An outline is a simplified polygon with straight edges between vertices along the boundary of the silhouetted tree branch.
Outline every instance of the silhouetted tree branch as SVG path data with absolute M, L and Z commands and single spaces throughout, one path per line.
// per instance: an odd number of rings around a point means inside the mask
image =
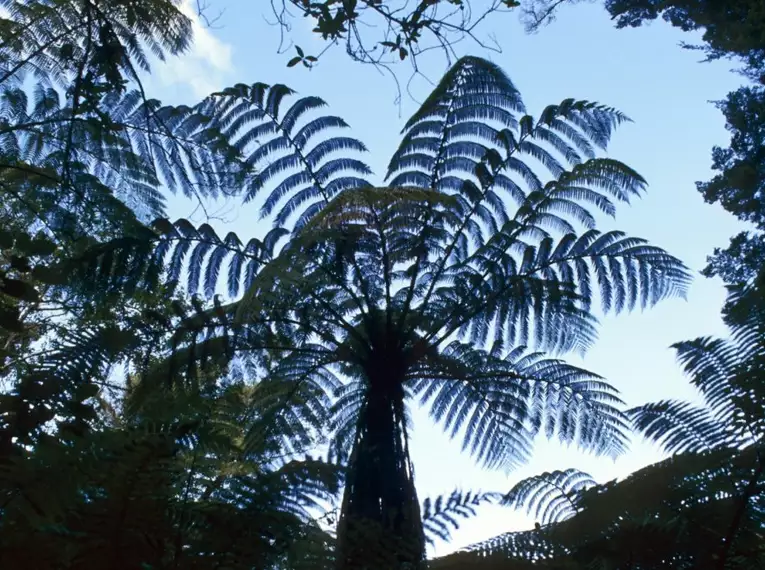
M 294 46 L 295 54 L 288 62 L 289 66 L 301 64 L 309 68 L 315 65 L 326 51 L 333 46 L 342 46 L 353 61 L 372 65 L 396 79 L 399 95 L 401 90 L 392 65 L 408 59 L 413 69 L 412 77 L 420 74 L 418 57 L 430 51 L 441 51 L 449 65 L 457 58 L 455 46 L 461 42 L 468 40 L 487 50 L 501 52 L 498 43 L 490 36 L 480 33 L 479 26 L 491 15 L 510 11 L 520 5 L 516 0 L 494 0 L 478 3 L 467 0 L 419 0 L 415 2 L 376 0 L 326 0 L 322 2 L 312 2 L 308 0 L 271 0 L 272 11 L 281 30 L 279 53 L 284 53 Z M 289 40 L 293 20 L 299 17 L 309 18 L 315 23 L 314 32 L 328 43 L 319 54 L 309 54 Z

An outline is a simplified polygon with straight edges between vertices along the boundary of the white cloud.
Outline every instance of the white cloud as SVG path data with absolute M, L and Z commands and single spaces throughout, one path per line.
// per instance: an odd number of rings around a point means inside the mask
M 177 89 L 182 97 L 187 96 L 189 87 L 192 91 L 195 99 L 200 99 L 225 86 L 233 72 L 232 54 L 233 50 L 232 45 L 219 39 L 200 19 L 196 11 L 196 4 L 191 0 L 183 0 L 180 7 L 192 21 L 194 36 L 191 48 L 184 55 L 168 58 L 167 62 L 156 62 L 153 75 L 161 87 Z

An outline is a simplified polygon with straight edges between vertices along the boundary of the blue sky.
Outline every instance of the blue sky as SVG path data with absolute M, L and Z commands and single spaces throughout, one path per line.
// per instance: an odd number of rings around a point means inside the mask
M 495 35 L 503 52 L 494 54 L 465 42 L 458 53 L 480 55 L 499 63 L 520 89 L 530 114 L 538 114 L 546 105 L 570 97 L 593 100 L 616 107 L 635 121 L 619 129 L 608 153 L 635 168 L 650 182 L 647 196 L 630 207 L 621 207 L 616 220 L 604 220 L 601 229 L 618 228 L 662 246 L 681 258 L 694 270 L 700 270 L 713 247 L 723 245 L 741 226 L 719 207 L 704 204 L 693 183 L 710 178 L 710 148 L 728 141 L 722 116 L 709 101 L 720 99 L 742 82 L 727 62 L 699 64 L 700 54 L 679 48 L 680 41 L 692 42 L 697 39 L 660 23 L 634 30 L 616 30 L 600 4 L 582 4 L 563 9 L 555 23 L 534 35 L 526 35 L 513 14 L 499 16 L 484 27 L 484 33 Z M 157 67 L 149 86 L 152 95 L 171 103 L 193 103 L 212 90 L 239 82 L 285 83 L 302 94 L 318 95 L 328 102 L 333 113 L 342 115 L 372 152 L 366 158 L 379 177 L 383 172 L 404 122 L 430 88 L 424 79 L 412 84 L 412 99 L 405 95 L 399 108 L 394 102 L 396 92 L 391 80 L 370 67 L 353 63 L 338 49 L 326 55 L 314 71 L 284 66 L 292 53 L 277 55 L 278 30 L 265 22 L 272 18 L 269 3 L 240 0 L 211 0 L 210 10 L 225 10 L 213 29 L 197 28 L 197 43 L 188 55 Z M 620 390 L 629 406 L 664 398 L 694 398 L 669 346 L 674 342 L 704 335 L 725 335 L 718 313 L 725 295 L 721 283 L 698 276 L 694 282 L 687 300 L 670 300 L 649 311 L 604 318 L 596 346 L 582 359 L 572 357 L 568 359 L 602 375 Z M 417 484 L 421 497 L 456 489 L 505 490 L 522 477 L 548 470 L 575 467 L 588 471 L 600 482 L 619 477 L 662 457 L 653 446 L 636 440 L 630 453 L 616 461 L 594 457 L 550 443 L 540 443 L 531 464 L 508 474 L 483 471 L 422 414 L 416 414 L 413 451 Z M 450 544 L 437 546 L 438 555 L 504 531 L 530 527 L 532 518 L 497 507 L 488 507 L 462 526 Z M 235 231 L 244 239 L 260 232 L 256 209 L 231 203 L 212 208 L 222 218 L 212 224 L 222 232 Z M 320 51 L 322 45 L 299 20 L 293 35 L 308 53 Z M 436 82 L 446 68 L 443 58 L 429 58 L 422 71 Z M 170 201 L 170 217 L 189 217 L 194 206 L 178 198 Z M 197 211 L 193 220 L 203 221 Z

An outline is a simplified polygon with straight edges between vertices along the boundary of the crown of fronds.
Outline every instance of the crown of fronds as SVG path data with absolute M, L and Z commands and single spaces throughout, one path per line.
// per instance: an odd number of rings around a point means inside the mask
M 294 219 L 298 229 L 278 252 L 275 247 L 282 230 L 244 246 L 231 234 L 221 240 L 208 225 L 195 229 L 184 221 L 163 225 L 160 238 L 144 239 L 145 249 L 130 258 L 167 266 L 173 278 L 186 274 L 188 289 L 213 294 L 223 272 L 232 297 L 244 288 L 244 297 L 229 308 L 250 352 L 267 351 L 270 373 L 315 381 L 344 405 L 335 405 L 339 441 L 352 441 L 355 411 L 363 400 L 365 355 L 392 329 L 409 361 L 407 390 L 431 404 L 434 416 L 486 465 L 508 466 L 526 458 L 535 434 L 541 433 L 612 455 L 624 450 L 624 423 L 616 393 L 597 376 L 556 361 L 510 349 L 528 343 L 554 349 L 586 348 L 596 335 L 591 302 L 599 298 L 605 310 L 620 311 L 650 305 L 665 297 L 683 292 L 690 277 L 683 264 L 662 250 L 617 231 L 599 233 L 593 211 L 613 215 L 616 205 L 642 193 L 645 181 L 622 163 L 596 156 L 624 115 L 595 103 L 568 100 L 545 109 L 537 120 L 525 114 L 517 90 L 497 67 L 477 58 L 462 58 L 405 126 L 402 143 L 390 163 L 388 187 L 374 188 L 363 178 L 369 170 L 355 158 L 343 158 L 344 150 L 361 151 L 362 145 L 332 132 L 347 127 L 339 118 L 309 115 L 325 103 L 309 96 L 284 107 L 292 92 L 284 86 L 238 86 L 210 97 L 200 108 L 216 117 L 214 124 L 260 170 L 247 189 L 249 199 L 264 196 L 261 211 L 282 225 Z M 108 244 L 93 265 L 107 276 L 118 274 L 120 244 Z M 356 386 L 336 391 L 344 376 Z
M 458 62 L 406 127 L 402 143 L 390 163 L 390 188 L 416 188 L 413 202 L 421 200 L 419 192 L 427 190 L 453 198 L 448 204 L 438 200 L 410 206 L 390 203 L 383 188 L 367 197 L 366 204 L 353 197 L 365 186 L 368 170 L 354 158 L 336 156 L 345 149 L 360 150 L 361 145 L 331 134 L 330 129 L 347 126 L 339 118 L 302 118 L 325 103 L 312 97 L 302 98 L 282 113 L 282 102 L 291 92 L 285 86 L 240 86 L 211 97 L 202 107 L 216 118 L 216 126 L 241 149 L 262 143 L 246 154 L 252 164 L 266 165 L 253 180 L 247 194 L 254 198 L 264 187 L 273 188 L 263 201 L 263 214 L 274 214 L 279 227 L 295 213 L 301 226 L 335 199 L 333 211 L 345 217 L 347 208 L 367 208 L 360 216 L 369 228 L 357 239 L 342 228 L 342 239 L 354 242 L 345 256 L 359 267 L 353 287 L 366 287 L 371 292 L 384 291 L 385 301 L 370 294 L 355 311 L 357 315 L 384 303 L 403 318 L 415 312 L 418 319 L 428 318 L 435 339 L 457 332 L 482 343 L 492 335 L 508 344 L 534 339 L 544 345 L 563 348 L 586 347 L 595 335 L 591 324 L 587 325 L 590 304 L 597 295 L 607 311 L 650 305 L 667 296 L 682 293 L 690 277 L 683 265 L 662 250 L 618 232 L 598 233 L 591 210 L 613 215 L 616 203 L 638 195 L 646 184 L 635 172 L 617 161 L 594 157 L 594 147 L 605 145 L 613 129 L 625 117 L 608 107 L 570 100 L 546 108 L 539 119 L 517 115 L 523 109 L 517 91 L 497 67 L 472 57 Z M 215 253 L 211 247 L 206 255 L 193 260 L 192 280 L 227 252 Z M 562 335 L 563 324 L 548 326 L 567 313 L 574 324 Z M 348 274 L 330 276 L 344 287 Z

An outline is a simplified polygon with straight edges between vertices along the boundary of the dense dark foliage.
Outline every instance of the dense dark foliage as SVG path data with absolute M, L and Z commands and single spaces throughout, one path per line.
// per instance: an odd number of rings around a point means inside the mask
M 294 568 L 328 567 L 330 537 L 311 518 L 311 507 L 334 496 L 341 476 L 337 466 L 302 456 L 299 449 L 289 452 L 273 428 L 275 395 L 235 381 L 216 388 L 220 371 L 209 365 L 194 376 L 181 367 L 171 388 L 156 384 L 154 374 L 133 373 L 118 397 L 109 398 L 109 365 L 115 361 L 117 345 L 127 351 L 138 342 L 132 330 L 99 329 L 78 331 L 30 368 L 16 389 L 5 396 L 4 416 L 8 422 L 8 403 L 22 401 L 33 409 L 49 409 L 49 426 L 28 435 L 18 432 L 24 418 L 17 412 L 9 421 L 16 429 L 12 448 L 0 461 L 2 517 L 0 521 L 0 562 L 4 567 L 24 569 L 69 568 L 73 569 L 204 568 L 278 568 L 287 559 Z M 56 386 L 60 391 L 57 409 L 50 409 L 54 396 L 45 392 Z
M 431 568 L 453 570 L 469 568 L 507 570 L 535 569 L 546 570 L 580 570 L 595 568 L 710 570 L 760 568 L 765 561 L 762 531 L 765 520 L 762 491 L 747 492 L 759 464 L 756 449 L 751 448 L 738 452 L 721 451 L 682 454 L 639 470 L 623 480 L 580 488 L 589 477 L 575 470 L 546 473 L 520 483 L 508 496 L 514 504 L 527 505 L 543 522 L 533 530 L 503 534 L 434 561 Z

